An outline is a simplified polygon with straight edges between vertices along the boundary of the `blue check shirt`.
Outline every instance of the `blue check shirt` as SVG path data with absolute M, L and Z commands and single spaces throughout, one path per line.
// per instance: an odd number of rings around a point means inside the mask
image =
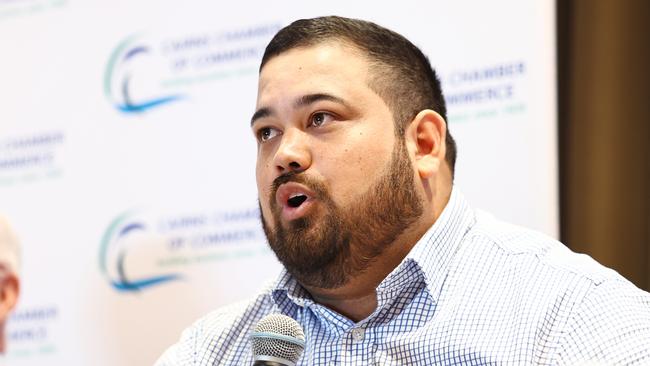
M 356 323 L 314 301 L 292 276 L 284 271 L 274 284 L 250 301 L 225 307 L 209 314 L 184 331 L 179 342 L 167 350 L 156 365 L 253 365 L 249 335 L 258 321 L 267 314 L 279 312 L 296 319 L 304 328 L 307 343 L 298 365 L 552 365 L 601 364 L 611 365 L 650 364 L 650 294 L 641 291 L 614 271 L 603 267 L 587 256 L 571 252 L 562 244 L 542 234 L 498 221 L 489 215 L 470 208 L 459 191 L 454 189 L 449 202 L 439 218 L 400 264 L 377 288 L 378 308 L 367 319 Z

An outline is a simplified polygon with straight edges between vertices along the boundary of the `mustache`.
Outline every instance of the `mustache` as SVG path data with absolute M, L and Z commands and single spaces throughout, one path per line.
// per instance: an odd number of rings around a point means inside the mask
M 283 184 L 290 182 L 294 182 L 304 184 L 301 174 L 293 171 L 288 172 L 283 174 L 275 178 L 271 185 L 271 191 L 274 195 L 278 188 Z
M 271 197 L 275 197 L 277 191 L 281 185 L 289 182 L 293 182 L 301 184 L 309 188 L 316 194 L 317 198 L 327 197 L 327 189 L 325 185 L 321 182 L 314 178 L 307 176 L 302 172 L 290 171 L 279 176 L 274 179 L 271 185 Z

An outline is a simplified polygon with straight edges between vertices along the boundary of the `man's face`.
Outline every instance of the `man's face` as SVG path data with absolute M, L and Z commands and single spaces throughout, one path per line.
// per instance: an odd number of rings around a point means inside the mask
M 260 74 L 257 104 L 252 126 L 259 143 L 256 174 L 263 225 L 271 246 L 282 263 L 302 284 L 325 288 L 334 288 L 342 285 L 352 276 L 366 269 L 369 263 L 422 213 L 421 201 L 414 192 L 414 172 L 403 141 L 395 136 L 392 113 L 381 97 L 368 87 L 369 64 L 355 49 L 336 43 L 325 43 L 315 46 L 292 49 L 273 58 L 265 65 Z

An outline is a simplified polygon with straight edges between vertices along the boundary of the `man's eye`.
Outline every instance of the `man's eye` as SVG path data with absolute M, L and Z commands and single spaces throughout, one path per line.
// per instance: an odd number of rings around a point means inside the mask
M 334 119 L 333 115 L 330 114 L 325 112 L 319 112 L 312 114 L 310 118 L 310 126 L 319 127 L 333 120 Z
M 264 142 L 269 140 L 273 138 L 279 134 L 278 130 L 268 127 L 264 127 L 266 128 L 261 128 L 258 132 L 258 139 L 260 142 Z

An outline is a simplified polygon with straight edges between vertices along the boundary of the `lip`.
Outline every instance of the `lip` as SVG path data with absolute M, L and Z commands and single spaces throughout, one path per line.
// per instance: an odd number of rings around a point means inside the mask
M 308 213 L 315 203 L 315 193 L 307 187 L 299 183 L 289 182 L 281 185 L 276 192 L 275 198 L 277 206 L 281 208 L 281 216 L 284 221 L 291 221 L 304 216 Z M 299 206 L 297 207 L 292 207 L 288 205 L 288 199 L 293 195 L 298 193 L 304 195 L 308 198 Z

